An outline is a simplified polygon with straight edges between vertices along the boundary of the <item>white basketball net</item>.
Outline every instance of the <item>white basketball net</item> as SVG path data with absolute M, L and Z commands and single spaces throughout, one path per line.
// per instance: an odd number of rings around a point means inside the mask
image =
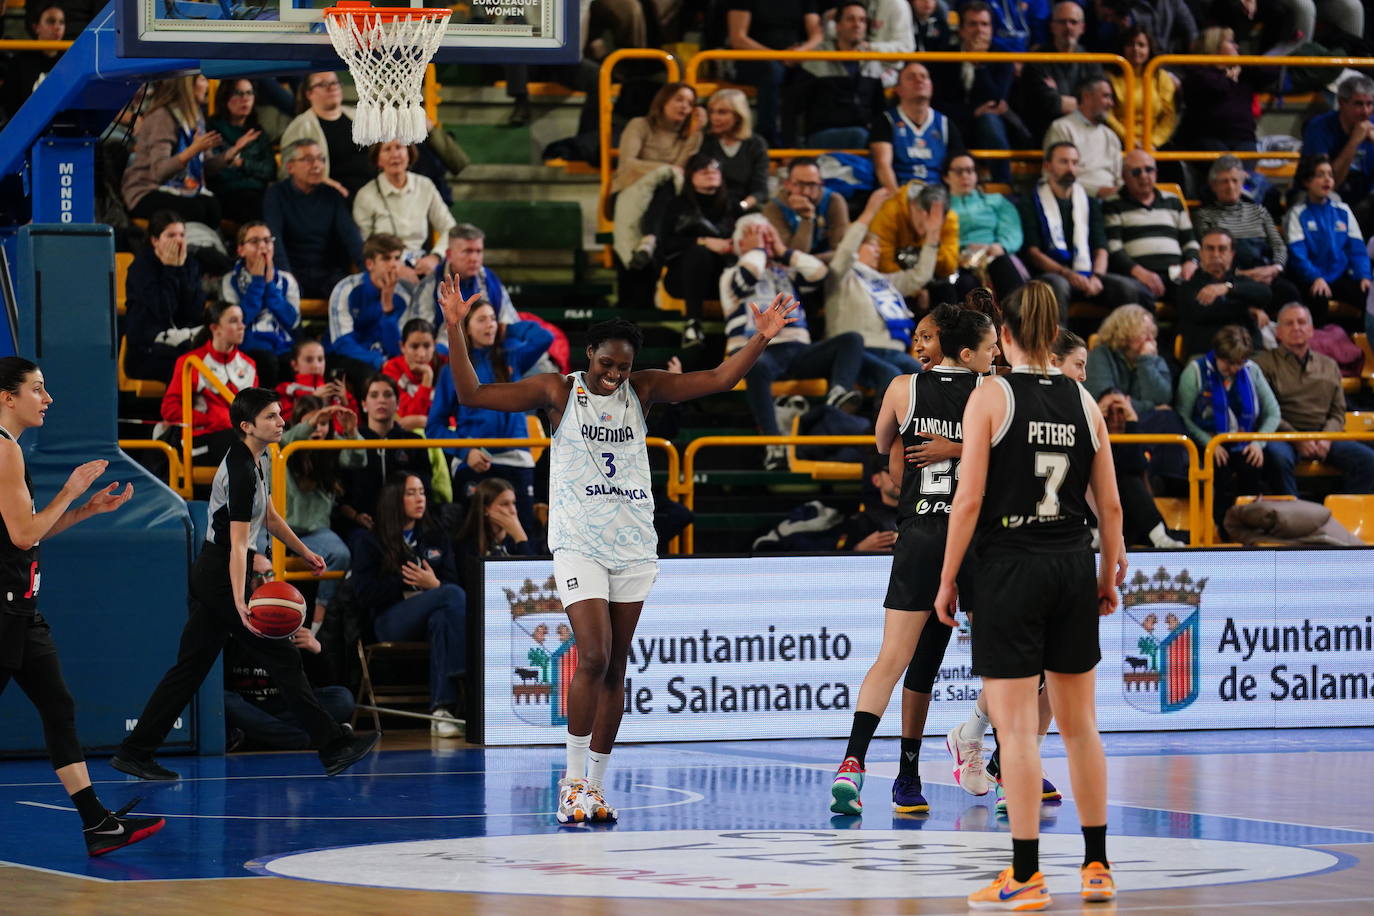
M 355 143 L 364 146 L 398 140 L 411 144 L 422 142 L 427 137 L 428 127 L 423 102 L 424 72 L 440 44 L 452 10 L 424 11 L 425 15 L 399 15 L 394 18 L 367 14 L 326 14 L 327 30 L 337 54 L 345 61 L 353 77 L 358 97 L 352 132 Z

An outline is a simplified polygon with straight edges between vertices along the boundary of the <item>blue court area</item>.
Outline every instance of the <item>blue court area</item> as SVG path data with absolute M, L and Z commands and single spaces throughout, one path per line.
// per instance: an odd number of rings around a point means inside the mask
M 85 857 L 69 801 L 43 761 L 0 762 L 0 861 L 73 875 L 115 881 L 276 876 L 354 885 L 472 892 L 577 895 L 615 896 L 730 899 L 943 896 L 965 893 L 1005 864 L 1010 846 L 1005 820 L 995 816 L 993 794 L 976 799 L 952 784 L 942 738 L 924 740 L 921 768 L 932 810 L 928 816 L 894 815 L 889 802 L 897 749 L 895 740 L 878 740 L 869 755 L 864 817 L 834 817 L 828 811 L 830 779 L 844 743 L 832 739 L 626 746 L 615 750 L 608 799 L 620 809 L 622 822 L 612 827 L 559 828 L 552 817 L 563 760 L 562 748 L 467 748 L 382 751 L 339 778 L 323 778 L 313 754 L 269 754 L 163 759 L 184 776 L 177 783 L 137 783 L 93 759 L 90 769 L 103 799 L 113 807 L 141 794 L 140 812 L 167 816 L 163 834 L 100 861 Z M 1366 765 L 1374 750 L 1370 729 L 1106 735 L 1112 776 L 1109 830 L 1114 867 L 1123 891 L 1272 881 L 1342 871 L 1358 865 L 1360 847 L 1374 848 L 1374 821 L 1364 800 L 1321 799 L 1311 783 L 1291 781 L 1285 774 L 1308 772 L 1319 749 L 1331 765 Z M 1082 848 L 1061 746 L 1053 735 L 1045 742 L 1045 772 L 1065 790 L 1067 800 L 1042 807 L 1043 861 L 1050 880 L 1075 873 Z M 884 874 L 921 878 L 918 882 L 879 880 Z

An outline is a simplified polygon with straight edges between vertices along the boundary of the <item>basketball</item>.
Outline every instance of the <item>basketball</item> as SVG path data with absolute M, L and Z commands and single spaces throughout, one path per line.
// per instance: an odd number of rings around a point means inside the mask
M 249 603 L 248 626 L 259 635 L 270 638 L 288 638 L 304 624 L 306 617 L 306 601 L 295 587 L 285 582 L 269 581 L 260 586 L 251 596 Z

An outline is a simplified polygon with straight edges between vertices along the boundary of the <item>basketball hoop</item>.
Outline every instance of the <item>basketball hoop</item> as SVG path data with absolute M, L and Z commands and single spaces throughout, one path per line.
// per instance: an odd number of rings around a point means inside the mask
M 378 8 L 363 2 L 341 2 L 323 12 L 333 46 L 353 75 L 358 97 L 352 132 L 354 141 L 361 146 L 398 140 L 413 144 L 423 141 L 429 132 L 423 101 L 424 72 L 439 46 L 452 13 L 449 8 Z

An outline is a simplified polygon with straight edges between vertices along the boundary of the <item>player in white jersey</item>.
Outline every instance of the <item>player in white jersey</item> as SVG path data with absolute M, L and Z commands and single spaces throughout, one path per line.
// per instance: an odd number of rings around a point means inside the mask
M 562 603 L 572 625 L 579 657 L 568 695 L 567 773 L 560 782 L 559 823 L 616 820 L 616 812 L 604 799 L 604 776 L 622 717 L 625 665 L 637 622 L 658 570 L 644 414 L 654 402 L 678 402 L 731 390 L 744 377 L 768 344 L 794 317 L 795 300 L 780 294 L 766 310 L 750 304 L 755 330 L 747 344 L 713 369 L 682 374 L 632 368 L 643 338 L 638 326 L 619 318 L 589 328 L 586 372 L 537 374 L 515 382 L 481 384 L 474 371 L 461 325 L 481 294 L 464 299 L 453 280 L 440 283 L 438 296 L 450 334 L 450 368 L 461 405 L 506 411 L 547 410 L 554 430 L 550 458 L 549 542 Z

